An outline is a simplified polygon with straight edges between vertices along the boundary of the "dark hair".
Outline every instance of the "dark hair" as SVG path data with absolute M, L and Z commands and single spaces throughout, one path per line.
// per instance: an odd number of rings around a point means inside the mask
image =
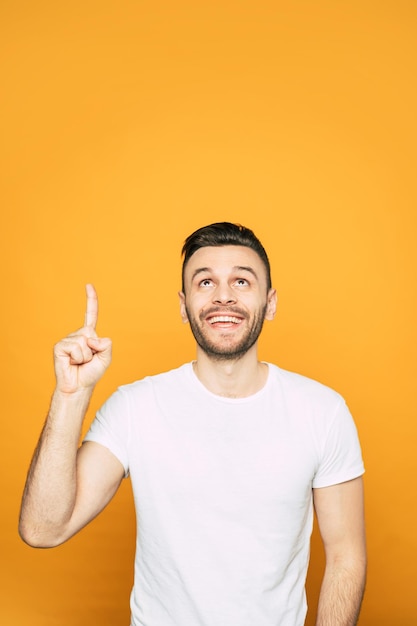
M 188 261 L 195 252 L 203 247 L 217 247 L 230 245 L 245 246 L 250 248 L 258 254 L 265 267 L 267 278 L 267 288 L 270 289 L 271 285 L 271 273 L 269 260 L 266 252 L 260 241 L 250 229 L 238 224 L 227 222 L 218 222 L 201 228 L 189 235 L 185 241 L 182 250 L 183 259 L 182 274 L 182 288 L 184 292 L 184 272 Z

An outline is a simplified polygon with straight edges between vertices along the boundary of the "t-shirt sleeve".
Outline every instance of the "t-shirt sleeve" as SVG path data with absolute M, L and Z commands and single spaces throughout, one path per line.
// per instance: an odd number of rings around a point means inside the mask
M 365 472 L 364 467 L 359 439 L 356 427 L 352 417 L 343 399 L 340 399 L 324 440 L 320 463 L 313 480 L 313 488 L 325 487 L 341 483 L 361 476 Z
M 92 441 L 101 444 L 110 450 L 123 465 L 126 477 L 129 473 L 128 451 L 130 436 L 130 420 L 129 401 L 127 393 L 120 387 L 102 406 L 97 413 L 83 441 Z

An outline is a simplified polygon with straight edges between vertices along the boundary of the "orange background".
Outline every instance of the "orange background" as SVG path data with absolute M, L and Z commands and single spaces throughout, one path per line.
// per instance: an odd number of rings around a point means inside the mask
M 27 467 L 46 412 L 53 386 L 52 343 L 83 323 L 85 282 L 94 282 L 100 298 L 99 332 L 114 339 L 114 362 L 97 389 L 88 419 L 118 384 L 173 367 L 194 357 L 193 341 L 178 312 L 179 251 L 185 237 L 197 227 L 218 220 L 238 221 L 254 229 L 269 252 L 280 303 L 277 319 L 265 328 L 259 356 L 328 384 L 345 395 L 360 431 L 366 467 L 369 579 L 360 625 L 410 626 L 417 623 L 416 453 L 415 369 L 416 355 L 416 285 L 417 5 L 414 0 L 303 1 L 91 0 L 66 2 L 5 0 L 0 4 L 1 90 L 1 203 L 2 339 L 1 535 L 0 622 L 9 626 L 128 625 L 128 599 L 132 580 L 134 520 L 131 495 L 127 481 L 104 513 L 70 543 L 51 551 L 30 550 L 17 536 L 17 515 Z M 307 624 L 312 625 L 323 561 L 316 534 L 308 586 L 311 611 Z

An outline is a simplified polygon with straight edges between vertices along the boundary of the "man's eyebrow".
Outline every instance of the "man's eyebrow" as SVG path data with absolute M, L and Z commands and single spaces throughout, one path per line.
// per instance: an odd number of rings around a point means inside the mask
M 251 273 L 258 281 L 258 277 L 256 273 L 252 267 L 248 266 L 236 266 L 232 269 L 235 271 L 245 271 Z
M 252 267 L 248 266 L 235 266 L 232 268 L 234 272 L 241 272 L 243 271 L 251 273 L 255 278 L 258 281 L 258 277 L 255 271 Z M 192 281 L 194 281 L 195 277 L 200 274 L 203 273 L 212 273 L 213 271 L 211 268 L 207 267 L 200 267 L 202 268 L 197 268 L 192 275 L 191 280 Z
M 203 273 L 208 273 L 212 272 L 211 268 L 207 267 L 200 267 L 202 268 L 197 268 L 192 275 L 191 280 L 192 281 L 194 281 L 195 278 L 198 274 Z

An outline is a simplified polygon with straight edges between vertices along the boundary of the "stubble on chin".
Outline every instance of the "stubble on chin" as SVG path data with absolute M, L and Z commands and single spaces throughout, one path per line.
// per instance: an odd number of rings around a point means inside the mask
M 221 343 L 221 336 L 219 342 L 215 342 L 209 339 L 205 334 L 200 325 L 192 315 L 187 311 L 188 318 L 193 335 L 198 345 L 209 358 L 214 361 L 221 362 L 236 360 L 242 358 L 257 341 L 262 330 L 266 312 L 267 306 L 266 304 L 254 319 L 252 324 L 245 333 L 241 340 L 234 344 Z M 224 308 L 220 311 L 224 314 L 230 314 L 235 313 L 247 319 L 246 313 L 237 309 L 230 308 L 226 311 Z M 218 313 L 219 309 L 214 309 L 200 314 L 201 326 L 208 315 Z

